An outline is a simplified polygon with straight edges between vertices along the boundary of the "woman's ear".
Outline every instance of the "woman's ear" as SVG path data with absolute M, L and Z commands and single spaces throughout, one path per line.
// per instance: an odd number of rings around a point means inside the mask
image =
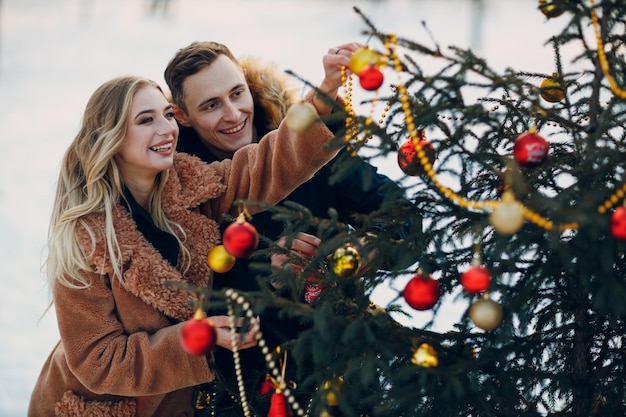
M 188 121 L 186 114 L 181 108 L 174 104 L 172 104 L 172 108 L 174 113 L 175 118 L 180 125 L 187 127 L 191 127 Z

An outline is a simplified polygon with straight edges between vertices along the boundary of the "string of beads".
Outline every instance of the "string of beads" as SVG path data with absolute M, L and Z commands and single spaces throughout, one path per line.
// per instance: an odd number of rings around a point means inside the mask
M 483 201 L 475 201 L 464 198 L 440 182 L 425 150 L 420 143 L 420 136 L 412 114 L 408 91 L 404 83 L 399 81 L 397 87 L 400 103 L 404 114 L 406 126 L 411 140 L 415 147 L 417 159 L 426 174 L 434 185 L 444 197 L 463 208 L 467 209 L 492 210 L 496 208 L 500 202 L 491 200 Z M 522 214 L 530 222 L 549 231 L 557 229 L 561 231 L 578 228 L 578 223 L 573 222 L 558 225 L 522 204 Z M 397 74 L 402 73 L 402 64 L 395 50 L 397 39 L 394 34 L 388 34 L 385 39 L 385 51 L 386 61 L 390 60 Z M 344 87 L 348 92 L 346 96 L 346 107 L 348 114 L 346 122 L 347 129 L 346 134 L 346 143 L 355 138 L 354 122 L 354 110 L 352 104 L 351 83 L 348 87 Z M 344 85 L 347 78 L 342 76 Z
M 355 122 L 356 114 L 352 105 L 353 93 L 353 82 L 352 75 L 348 76 L 346 67 L 342 65 L 341 72 L 341 77 L 345 100 L 345 110 L 347 114 L 345 124 L 346 128 L 345 139 L 349 151 L 351 148 L 350 143 L 352 140 L 359 141 L 357 134 L 358 128 Z M 371 126 L 373 122 L 373 115 L 375 107 L 379 100 L 379 89 L 376 89 L 374 98 L 371 101 L 370 112 L 365 122 L 366 127 Z M 385 42 L 385 50 L 382 56 L 379 69 L 383 71 L 389 61 L 388 44 Z M 378 125 L 382 125 L 390 108 L 390 103 L 388 100 L 378 120 Z M 364 138 L 362 142 L 366 143 L 374 136 L 370 135 Z M 355 156 L 357 151 L 356 149 L 352 149 L 352 155 Z
M 597 14 L 593 8 L 594 0 L 590 0 L 590 4 L 592 7 L 590 11 L 596 39 L 598 58 L 603 73 L 609 84 L 611 90 L 615 95 L 621 99 L 626 99 L 626 90 L 620 88 L 617 82 L 610 72 L 608 61 L 604 49 L 604 44 L 602 40 L 600 23 Z M 626 184 L 625 184 L 620 188 L 601 204 L 596 208 L 601 215 L 616 205 L 619 201 L 623 199 L 626 194 Z
M 299 416 L 306 416 L 306 412 L 301 407 L 283 378 L 274 357 L 267 344 L 259 327 L 258 321 L 253 320 L 253 312 L 249 302 L 242 296 L 232 289 L 226 289 L 225 296 L 229 299 L 227 311 L 229 318 L 235 372 L 243 410 L 246 417 L 250 417 L 250 408 L 246 396 L 243 376 L 237 344 L 237 329 L 235 321 L 236 317 L 234 311 L 233 302 L 241 306 L 247 319 L 251 320 L 253 324 L 253 329 L 256 333 L 257 344 L 261 349 L 262 353 L 274 380 L 278 382 L 277 390 L 281 390 L 292 410 Z

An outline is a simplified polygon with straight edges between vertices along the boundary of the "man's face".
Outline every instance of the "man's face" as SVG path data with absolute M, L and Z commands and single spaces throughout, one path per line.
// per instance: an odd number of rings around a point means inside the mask
M 182 125 L 192 127 L 206 144 L 208 148 L 221 157 L 230 157 L 238 149 L 253 142 L 256 138 L 253 126 L 254 110 L 254 102 L 242 69 L 225 55 L 221 55 L 210 65 L 185 79 L 183 84 L 187 114 L 178 108 L 176 112 L 177 119 Z

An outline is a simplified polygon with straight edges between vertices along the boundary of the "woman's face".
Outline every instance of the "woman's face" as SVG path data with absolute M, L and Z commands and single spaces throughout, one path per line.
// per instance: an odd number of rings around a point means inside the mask
M 133 98 L 127 129 L 121 148 L 116 156 L 125 181 L 130 180 L 134 182 L 145 179 L 151 183 L 159 172 L 169 169 L 173 164 L 173 157 L 176 146 L 179 131 L 171 105 L 165 98 L 161 91 L 151 85 L 138 91 Z

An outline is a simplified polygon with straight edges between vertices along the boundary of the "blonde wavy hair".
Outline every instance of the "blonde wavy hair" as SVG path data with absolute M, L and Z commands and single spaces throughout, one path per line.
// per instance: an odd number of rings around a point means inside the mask
M 85 217 L 95 213 L 104 215 L 105 223 L 104 235 L 107 258 L 113 266 L 114 277 L 124 286 L 122 257 L 112 219 L 113 210 L 123 196 L 123 179 L 115 156 L 121 146 L 126 134 L 133 97 L 140 90 L 146 87 L 153 87 L 163 91 L 155 81 L 135 76 L 122 76 L 104 83 L 93 93 L 86 106 L 80 130 L 64 155 L 59 175 L 48 235 L 48 254 L 45 267 L 50 288 L 56 282 L 71 288 L 87 288 L 91 285 L 88 276 L 94 271 L 89 261 L 89 255 L 79 243 L 76 234 L 79 225 L 87 229 L 92 239 L 91 250 L 95 250 L 97 235 L 85 221 Z M 158 227 L 176 236 L 183 255 L 183 265 L 188 265 L 189 253 L 173 229 L 183 230 L 180 226 L 166 217 L 162 207 L 162 198 L 169 171 L 159 173 L 150 197 L 149 211 Z

